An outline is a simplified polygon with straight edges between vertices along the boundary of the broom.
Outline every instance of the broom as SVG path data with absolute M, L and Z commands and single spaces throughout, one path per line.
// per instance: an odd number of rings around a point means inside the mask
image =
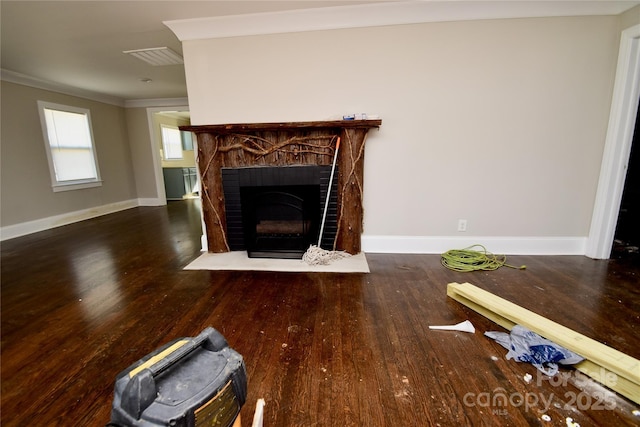
M 302 260 L 310 265 L 327 265 L 334 261 L 350 256 L 347 252 L 341 251 L 331 251 L 320 248 L 324 229 L 331 191 L 340 143 L 340 137 L 338 137 L 329 181 L 320 231 L 317 245 L 311 245 L 307 251 L 303 255 Z

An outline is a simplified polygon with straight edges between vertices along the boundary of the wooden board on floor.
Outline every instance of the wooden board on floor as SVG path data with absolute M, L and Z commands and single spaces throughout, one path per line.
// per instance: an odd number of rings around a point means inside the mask
M 548 339 L 584 357 L 584 361 L 575 365 L 575 368 L 635 402 L 640 404 L 640 361 L 630 356 L 612 348 L 508 301 L 469 283 L 448 283 L 447 295 L 507 329 L 511 330 L 515 324 L 519 324 Z

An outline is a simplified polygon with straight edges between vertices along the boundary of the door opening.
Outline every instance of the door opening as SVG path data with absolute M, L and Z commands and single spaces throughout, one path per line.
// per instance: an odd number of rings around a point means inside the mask
M 640 109 L 638 109 L 632 141 L 630 156 L 628 164 L 616 229 L 614 236 L 614 242 L 612 252 L 612 258 L 640 257 L 640 151 L 638 139 L 640 139 Z

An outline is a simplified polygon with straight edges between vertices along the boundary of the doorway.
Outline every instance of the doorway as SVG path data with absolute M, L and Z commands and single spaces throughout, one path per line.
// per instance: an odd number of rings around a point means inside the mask
M 633 135 L 629 161 L 627 171 L 614 239 L 612 254 L 612 258 L 634 258 L 640 256 L 640 152 L 638 140 L 640 137 L 640 108 L 636 115 L 635 127 Z
M 167 201 L 172 199 L 166 197 L 167 191 L 163 169 L 163 146 L 161 136 L 161 127 L 162 117 L 172 117 L 174 127 L 190 124 L 190 114 L 189 107 L 185 105 L 182 106 L 151 107 L 147 108 L 147 119 L 150 138 L 149 142 L 152 155 L 155 182 L 157 197 L 157 206 L 166 205 Z M 177 193 L 181 192 L 188 197 L 192 197 L 199 198 L 200 186 L 200 179 L 195 158 L 197 150 L 197 143 L 196 139 L 192 137 L 190 142 L 180 142 L 186 145 L 181 148 L 187 148 L 186 152 L 191 152 L 190 156 L 193 160 L 188 167 L 189 169 L 187 173 L 181 170 L 179 175 L 176 179 Z M 204 222 L 202 216 L 202 209 L 199 207 L 203 233 L 201 237 L 202 250 L 207 250 L 207 245 Z M 193 205 L 200 207 L 199 203 Z M 178 199 L 183 201 L 183 196 Z M 193 163 L 193 169 L 190 168 Z
M 173 110 L 169 111 L 155 111 L 152 116 L 152 126 L 154 130 L 153 136 L 155 149 L 160 155 L 160 163 L 164 185 L 164 192 L 167 200 L 180 200 L 199 197 L 199 180 L 197 175 L 194 138 L 191 132 L 180 131 L 179 126 L 190 126 L 190 111 Z
M 636 121 L 640 94 L 640 25 L 636 25 L 623 31 L 621 37 L 612 102 L 599 180 L 589 234 L 586 245 L 585 255 L 597 259 L 607 259 L 611 257 L 615 233 L 621 202 L 625 179 Z

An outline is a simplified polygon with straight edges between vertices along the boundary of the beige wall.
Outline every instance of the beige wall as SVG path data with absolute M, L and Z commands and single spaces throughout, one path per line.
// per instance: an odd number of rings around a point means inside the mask
M 136 193 L 124 108 L 3 81 L 1 85 L 1 184 L 0 225 L 6 226 L 135 199 Z M 99 166 L 103 183 L 101 187 L 53 193 L 37 105 L 39 100 L 90 109 Z
M 189 41 L 183 43 L 192 124 L 320 120 L 360 111 L 381 116 L 381 130 L 372 132 L 368 140 L 365 164 L 365 235 L 392 236 L 456 236 L 458 219 L 468 220 L 467 236 L 584 237 L 588 235 L 610 108 L 620 31 L 620 17 L 593 17 L 518 19 L 424 24 Z
M 154 163 L 154 157 L 158 154 L 152 150 L 148 116 L 146 108 L 126 108 L 126 115 L 128 134 L 132 159 L 134 166 L 134 171 L 136 190 L 139 199 L 158 200 L 158 198 L 164 197 L 164 193 L 159 194 L 158 187 L 156 184 L 156 173 Z

